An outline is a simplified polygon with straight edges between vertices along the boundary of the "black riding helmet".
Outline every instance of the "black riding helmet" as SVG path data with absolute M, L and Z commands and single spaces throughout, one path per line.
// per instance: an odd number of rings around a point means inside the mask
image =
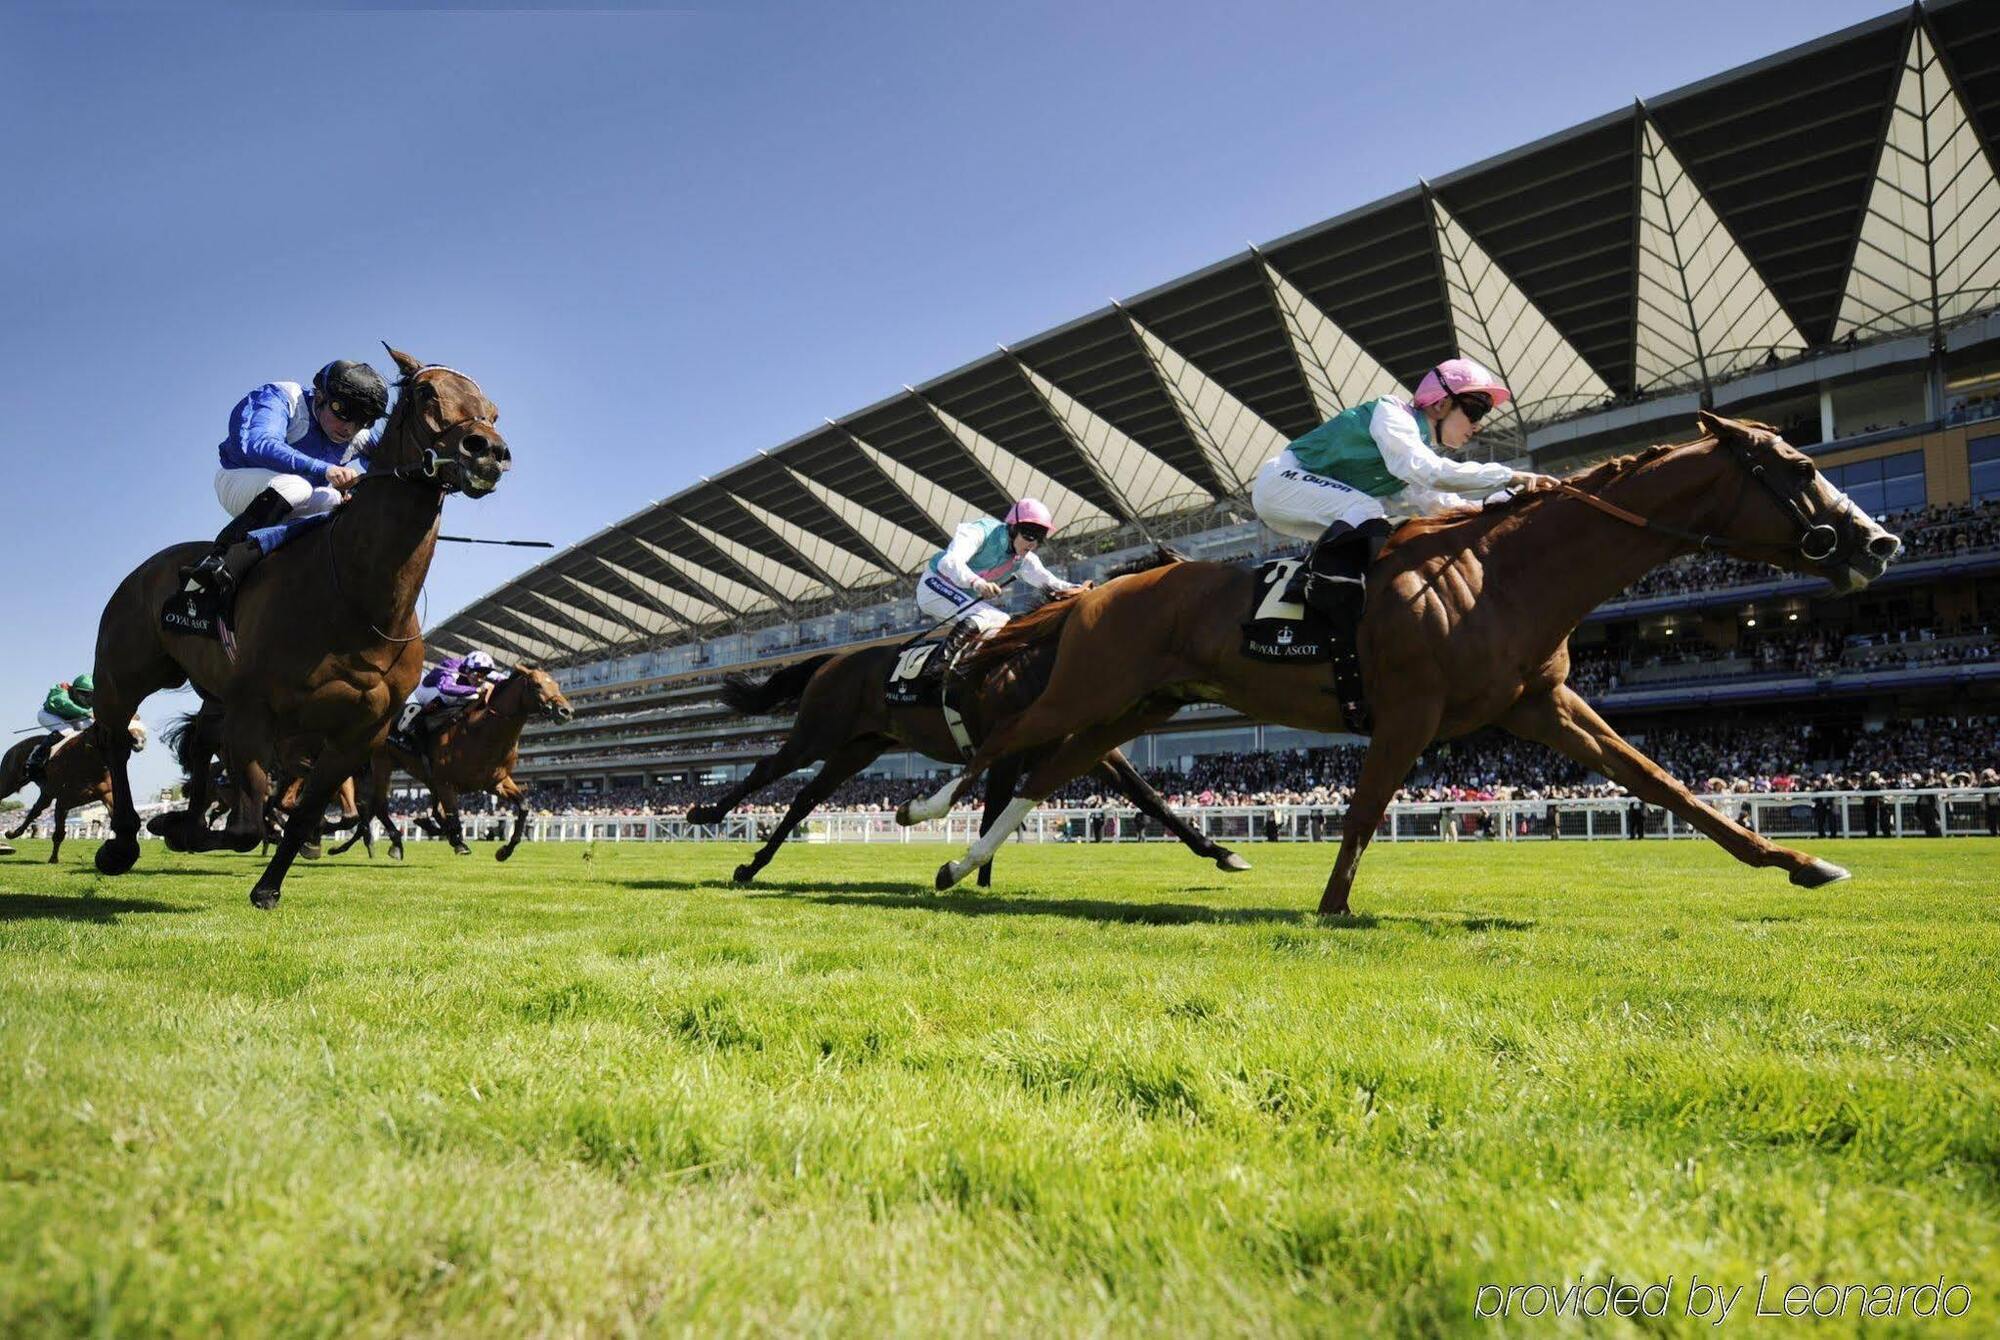
M 314 391 L 335 415 L 347 422 L 362 425 L 371 424 L 385 415 L 388 407 L 388 391 L 382 376 L 369 364 L 345 360 L 337 360 L 324 366 L 313 378 Z

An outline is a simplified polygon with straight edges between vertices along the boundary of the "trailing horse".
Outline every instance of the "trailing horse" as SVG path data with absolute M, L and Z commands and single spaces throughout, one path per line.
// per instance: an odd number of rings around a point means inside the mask
M 797 702 L 797 715 L 787 740 L 717 801 L 689 809 L 689 822 L 715 823 L 750 795 L 799 768 L 824 759 L 820 772 L 804 786 L 758 852 L 733 873 L 737 883 L 749 882 L 772 859 L 792 830 L 834 791 L 894 744 L 939 761 L 956 762 L 965 756 L 937 707 L 901 707 L 889 703 L 885 685 L 905 648 L 890 645 L 816 656 L 777 671 L 761 682 L 735 675 L 725 681 L 723 699 L 736 713 L 758 714 Z M 953 674 L 953 699 L 971 739 L 982 739 L 994 720 L 1025 707 L 1044 684 L 1053 658 L 1053 647 L 1029 647 L 1019 658 L 982 658 L 982 669 Z M 1248 862 L 1206 836 L 1172 811 L 1116 748 L 1091 761 L 1113 785 L 1193 851 L 1228 872 L 1249 869 Z M 1012 794 L 1020 763 L 1012 759 L 996 770 L 987 788 L 987 828 Z M 990 883 L 990 863 L 981 861 L 980 885 Z M 1044 609 L 1066 606 L 1080 597 L 1064 597 Z
M 444 498 L 453 491 L 480 498 L 496 489 L 512 458 L 495 424 L 497 410 L 470 377 L 392 349 L 401 391 L 366 474 L 328 522 L 281 548 L 251 571 L 235 601 L 233 658 L 220 641 L 162 628 L 161 611 L 180 592 L 179 570 L 206 552 L 202 544 L 176 544 L 150 557 L 119 584 L 100 619 L 95 666 L 97 732 L 113 780 L 112 835 L 96 852 L 98 870 L 121 875 L 136 862 L 138 821 L 127 773 L 126 725 L 148 695 L 192 681 L 208 706 L 220 711 L 228 776 L 238 795 L 224 834 L 215 837 L 196 821 L 206 811 L 210 776 L 205 758 L 191 776 L 184 846 L 249 851 L 262 839 L 261 816 L 271 787 L 266 759 L 304 755 L 314 760 L 283 838 L 250 895 L 255 907 L 274 907 L 298 849 L 317 831 L 328 796 L 363 764 L 422 672 L 423 652 L 415 606 L 432 558 Z
M 54 750 L 45 763 L 37 800 L 7 837 L 14 838 L 25 834 L 45 809 L 54 803 L 52 842 L 49 863 L 56 863 L 65 835 L 65 823 L 70 810 L 94 803 L 108 804 L 112 796 L 112 781 L 92 732 L 84 732 L 66 739 Z M 0 760 L 0 798 L 9 797 L 28 783 L 28 760 L 40 738 L 33 736 L 13 746 Z M 143 724 L 134 719 L 127 728 L 132 752 L 145 749 L 147 738 Z
M 367 834 L 371 820 L 379 820 L 389 833 L 392 857 L 402 859 L 404 845 L 388 809 L 389 779 L 396 766 L 425 783 L 434 795 L 440 830 L 459 855 L 468 854 L 459 820 L 458 797 L 465 792 L 491 792 L 510 804 L 515 817 L 511 834 L 495 854 L 498 861 L 509 860 L 523 838 L 528 814 L 525 793 L 512 777 L 522 728 L 536 717 L 557 722 L 570 721 L 574 710 L 552 677 L 539 668 L 523 664 L 496 687 L 488 703 L 469 707 L 429 735 L 422 759 L 386 741 L 371 753 L 368 809 L 355 820 L 356 835 L 330 850 L 336 856 Z M 351 822 L 345 819 L 328 831 L 343 831 Z
M 1848 877 L 1842 868 L 1770 842 L 1715 812 L 1621 737 L 1568 685 L 1568 637 L 1587 613 L 1652 568 L 1681 554 L 1711 549 L 1828 579 L 1844 594 L 1883 574 L 1901 543 L 1859 509 L 1774 431 L 1702 412 L 1698 441 L 1647 449 L 1497 507 L 1405 523 L 1371 571 L 1357 645 L 1374 728 L 1319 911 L 1345 915 L 1357 865 L 1395 790 L 1426 746 L 1494 724 L 1558 750 L 1649 803 L 1667 808 L 1749 865 L 1782 867 L 1796 885 L 1811 887 Z M 1248 659 L 1239 629 L 1257 578 L 1250 568 L 1192 561 L 1142 574 L 1039 611 L 1002 628 L 974 652 L 970 673 L 1040 645 L 1057 648 L 1046 691 L 995 728 L 959 779 L 898 813 L 906 824 L 942 813 L 996 758 L 1057 745 L 1033 770 L 1000 824 L 937 874 L 946 888 L 985 859 L 1038 800 L 1086 769 L 1107 749 L 1161 723 L 1189 701 L 1223 702 L 1254 719 L 1325 731 L 1342 730 L 1341 712 L 1325 667 Z

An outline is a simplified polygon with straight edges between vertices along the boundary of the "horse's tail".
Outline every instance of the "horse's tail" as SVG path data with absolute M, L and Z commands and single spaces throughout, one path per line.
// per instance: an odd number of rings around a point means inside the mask
M 1077 604 L 1075 596 L 1050 601 L 1038 608 L 1009 622 L 976 643 L 971 653 L 959 663 L 957 673 L 967 682 L 976 682 L 979 676 L 1000 666 L 1018 655 L 1058 638 Z
M 739 714 L 765 713 L 777 707 L 798 703 L 813 676 L 826 664 L 834 659 L 837 653 L 824 653 L 780 669 L 761 681 L 745 674 L 731 674 L 724 679 L 721 695 L 726 705 Z
M 199 749 L 198 713 L 191 712 L 182 714 L 160 731 L 160 741 L 171 749 L 184 774 L 193 777 Z

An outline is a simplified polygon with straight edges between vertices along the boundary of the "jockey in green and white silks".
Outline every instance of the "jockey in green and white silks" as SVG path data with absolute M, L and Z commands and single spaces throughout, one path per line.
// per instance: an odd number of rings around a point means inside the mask
M 919 581 L 916 602 L 920 614 L 937 621 L 958 615 L 962 624 L 983 633 L 1007 623 L 1008 614 L 989 602 L 1000 595 L 1002 581 L 1013 574 L 1029 585 L 1054 594 L 1065 594 L 1082 588 L 1052 574 L 1040 559 L 1036 549 L 1055 529 L 1050 510 L 1038 500 L 1024 497 L 1009 509 L 1003 522 L 986 515 L 958 525 L 950 545 L 931 559 Z
M 50 733 L 39 742 L 27 761 L 30 779 L 39 781 L 48 759 L 56 747 L 69 738 L 89 728 L 93 723 L 94 682 L 87 672 L 67 682 L 60 682 L 49 689 L 37 714 L 37 722 Z
M 1356 608 L 1367 570 L 1398 520 L 1470 505 L 1501 490 L 1535 487 L 1544 477 L 1514 470 L 1504 464 L 1458 461 L 1445 454 L 1462 449 L 1478 431 L 1480 420 L 1512 397 L 1495 375 L 1467 358 L 1445 360 L 1424 377 L 1411 401 L 1386 396 L 1354 406 L 1293 442 L 1259 469 L 1250 498 L 1262 522 L 1282 534 L 1316 542 L 1287 592 L 1333 618 Z

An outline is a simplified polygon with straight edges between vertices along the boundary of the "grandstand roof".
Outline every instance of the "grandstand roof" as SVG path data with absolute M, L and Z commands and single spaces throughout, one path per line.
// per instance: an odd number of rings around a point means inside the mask
M 1046 500 L 1069 536 L 1178 513 L 1245 490 L 1259 462 L 1346 405 L 1413 386 L 1436 361 L 1461 351 L 1493 366 L 1517 393 L 1512 412 L 1482 437 L 1500 455 L 1519 450 L 1528 427 L 1594 407 L 1708 386 L 1766 363 L 1843 342 L 1946 329 L 2000 304 L 2000 5 L 1980 0 L 1932 0 L 1626 108 L 1226 259 L 826 423 L 612 525 L 491 592 L 426 634 L 433 648 L 560 660 L 697 635 L 750 615 L 786 612 L 911 575 L 965 518 L 1029 493 Z

